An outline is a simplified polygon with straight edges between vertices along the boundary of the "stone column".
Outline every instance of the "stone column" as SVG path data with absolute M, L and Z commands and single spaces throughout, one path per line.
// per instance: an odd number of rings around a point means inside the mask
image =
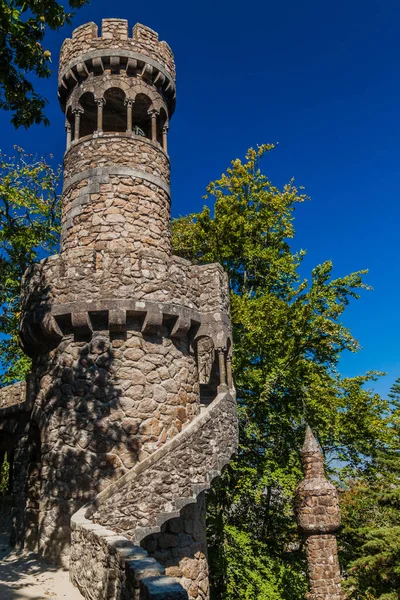
M 232 357 L 230 356 L 228 356 L 226 362 L 227 382 L 229 389 L 232 389 L 233 385 L 232 366 Z
M 83 111 L 82 109 L 78 108 L 74 109 L 73 113 L 75 116 L 74 138 L 74 142 L 75 141 L 79 140 L 80 134 L 80 118 Z
M 135 102 L 131 99 L 127 99 L 125 100 L 125 104 L 127 107 L 127 132 L 132 132 L 132 118 L 133 102 Z
M 96 99 L 97 109 L 97 133 L 99 133 L 103 131 L 103 107 L 106 101 L 102 98 L 98 99 Z
M 224 350 L 222 349 L 218 349 L 219 372 L 220 374 L 220 385 L 226 385 L 226 372 Z
M 71 144 L 72 129 L 70 123 L 67 121 L 65 126 L 66 130 L 67 137 L 66 142 L 66 149 L 68 150 Z
M 155 110 L 153 110 L 149 113 L 151 117 L 151 138 L 153 142 L 157 142 L 157 117 L 159 113 Z
M 299 529 L 305 540 L 306 552 L 310 584 L 310 591 L 306 596 L 306 600 L 344 600 L 341 590 L 341 580 L 335 533 L 340 525 L 340 513 L 337 490 L 327 479 L 324 472 L 324 463 L 321 450 L 310 428 L 307 427 L 305 440 L 301 453 L 305 478 L 298 486 L 295 493 L 295 508 Z
M 164 126 L 162 130 L 162 143 L 163 149 L 167 154 L 168 149 L 167 148 L 167 137 L 168 127 L 166 126 Z

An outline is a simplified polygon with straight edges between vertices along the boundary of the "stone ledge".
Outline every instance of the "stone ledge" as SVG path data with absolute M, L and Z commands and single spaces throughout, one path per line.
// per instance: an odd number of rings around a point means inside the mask
M 184 590 L 180 584 L 176 582 L 173 578 L 165 576 L 164 577 L 158 576 L 160 577 L 153 577 L 145 578 L 140 582 L 141 592 L 144 600 L 187 600 L 188 596 L 186 590 Z
M 86 171 L 80 172 L 66 180 L 64 182 L 62 193 L 64 194 L 71 186 L 83 180 L 88 179 L 92 180 L 94 179 L 99 180 L 98 183 L 107 183 L 107 181 L 102 181 L 103 178 L 115 175 L 116 176 L 120 176 L 131 177 L 137 179 L 141 179 L 153 184 L 162 189 L 170 196 L 170 185 L 160 177 L 155 176 L 145 171 L 126 166 L 118 165 L 104 167 L 91 168 Z
M 213 341 L 215 348 L 227 349 L 230 341 L 230 328 L 229 317 L 221 311 L 206 313 L 178 305 L 146 300 L 125 300 L 105 299 L 96 301 L 55 304 L 49 307 L 30 312 L 22 318 L 20 332 L 20 339 L 25 352 L 29 355 L 34 354 L 36 346 L 42 346 L 49 343 L 59 343 L 67 333 L 82 336 L 91 337 L 94 329 L 93 321 L 98 317 L 102 319 L 104 328 L 113 333 L 121 334 L 128 330 L 128 319 L 132 318 L 141 320 L 141 330 L 143 334 L 157 334 L 165 324 L 169 330 L 169 336 L 173 339 L 180 339 L 192 334 L 191 345 L 193 350 L 198 337 L 209 336 Z

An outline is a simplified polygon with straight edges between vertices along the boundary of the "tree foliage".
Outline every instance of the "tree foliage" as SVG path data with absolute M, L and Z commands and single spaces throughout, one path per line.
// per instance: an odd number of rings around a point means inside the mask
M 12 111 L 12 123 L 17 127 L 21 126 L 28 127 L 34 123 L 48 123 L 44 110 L 47 100 L 35 91 L 32 82 L 27 79 L 26 73 L 31 73 L 40 78 L 48 78 L 50 74 L 51 54 L 42 45 L 46 29 L 56 30 L 66 24 L 70 24 L 73 14 L 66 11 L 63 5 L 53 0 L 0 0 L 0 108 Z M 76 10 L 85 4 L 88 0 L 68 0 L 69 7 Z
M 10 465 L 8 459 L 7 452 L 4 456 L 3 462 L 0 466 L 0 496 L 8 495 L 9 490 L 9 481 Z
M 359 345 L 341 319 L 350 300 L 359 298 L 361 290 L 369 288 L 364 282 L 365 270 L 342 277 L 333 277 L 333 264 L 328 261 L 314 268 L 310 280 L 302 279 L 299 272 L 305 252 L 292 250 L 291 243 L 295 235 L 294 214 L 296 207 L 308 198 L 291 181 L 281 190 L 274 186 L 260 168 L 260 160 L 273 148 L 268 144 L 248 151 L 244 162 L 236 158 L 220 179 L 208 185 L 206 198 L 214 200 L 213 214 L 207 206 L 199 213 L 176 219 L 172 225 L 174 251 L 182 256 L 199 263 L 218 261 L 228 272 L 230 279 L 234 352 L 233 367 L 237 391 L 240 428 L 240 449 L 237 457 L 210 495 L 208 512 L 213 595 L 215 600 L 232 600 L 238 596 L 235 589 L 241 589 L 240 597 L 298 599 L 305 591 L 304 556 L 300 549 L 292 506 L 294 488 L 302 477 L 299 452 L 304 436 L 305 422 L 309 423 L 319 437 L 332 471 L 344 477 L 343 464 L 347 474 L 359 473 L 367 468 L 369 458 L 388 441 L 387 422 L 390 405 L 367 388 L 379 374 L 373 372 L 353 378 L 344 378 L 339 373 L 338 364 L 343 351 L 358 352 Z M 242 570 L 243 552 L 254 557 L 253 581 L 246 569 Z M 273 591 L 265 592 L 254 581 L 266 580 Z M 291 585 L 282 585 L 282 572 L 292 579 Z M 241 543 L 246 550 L 239 551 Z
M 20 295 L 21 279 L 27 267 L 45 255 L 56 250 L 59 237 L 59 199 L 57 193 L 57 187 L 61 173 L 61 169 L 55 170 L 44 159 L 25 154 L 21 149 L 17 148 L 16 156 L 10 158 L 0 154 L 0 306 L 1 310 L 0 327 L 0 386 L 23 378 L 29 368 L 30 362 L 20 349 L 18 343 L 18 331 L 20 312 Z
M 393 409 L 390 431 L 392 435 L 392 443 L 378 451 L 367 475 L 353 483 L 345 494 L 342 501 L 344 516 L 343 546 L 346 552 L 344 556 L 349 576 L 347 582 L 349 596 L 358 600 L 400 600 L 400 412 L 400 378 L 393 385 L 389 396 Z

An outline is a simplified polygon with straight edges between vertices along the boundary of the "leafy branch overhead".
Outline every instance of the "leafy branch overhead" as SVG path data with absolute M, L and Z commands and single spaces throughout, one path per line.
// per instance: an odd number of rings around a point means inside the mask
M 47 255 L 56 251 L 59 238 L 60 209 L 57 188 L 61 174 L 61 169 L 54 170 L 44 159 L 25 154 L 21 149 L 17 148 L 16 156 L 10 158 L 0 154 L 0 306 L 1 312 L 0 327 L 0 372 L 4 372 L 0 378 L 0 385 L 22 379 L 29 365 L 29 359 L 20 351 L 18 343 L 18 330 L 20 310 L 20 290 L 22 276 L 28 266 Z
M 70 24 L 73 13 L 66 11 L 63 5 L 53 0 L 0 0 L 0 108 L 11 111 L 12 115 L 11 120 L 15 127 L 28 127 L 34 123 L 49 123 L 44 111 L 47 102 L 45 98 L 35 91 L 33 84 L 26 76 L 27 72 L 39 78 L 48 78 L 50 74 L 51 54 L 42 44 L 47 28 L 51 30 L 57 30 L 66 24 Z M 68 0 L 69 8 L 80 9 L 88 0 Z

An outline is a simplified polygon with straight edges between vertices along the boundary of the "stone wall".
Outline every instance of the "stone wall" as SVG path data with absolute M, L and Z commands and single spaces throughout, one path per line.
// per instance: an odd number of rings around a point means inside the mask
M 35 409 L 42 433 L 41 546 L 50 554 L 67 553 L 69 546 L 69 519 L 76 510 L 108 485 L 111 480 L 118 478 L 139 461 L 144 459 L 187 426 L 200 410 L 198 378 L 194 356 L 190 353 L 186 339 L 171 341 L 161 329 L 160 335 L 142 335 L 138 320 L 131 320 L 126 336 L 111 339 L 108 331 L 95 331 L 91 342 L 77 341 L 67 335 L 56 349 L 36 360 L 36 369 L 40 390 L 37 396 Z
M 35 311 L 52 309 L 56 307 L 79 302 L 88 306 L 93 305 L 93 311 L 97 301 L 118 300 L 118 307 L 131 306 L 133 301 L 150 301 L 178 306 L 197 312 L 197 318 L 201 314 L 220 313 L 219 322 L 225 317 L 229 319 L 229 292 L 227 275 L 217 263 L 201 266 L 193 265 L 188 261 L 174 256 L 167 258 L 162 254 L 141 252 L 138 256 L 129 252 L 124 253 L 110 252 L 95 252 L 90 249 L 80 248 L 73 251 L 47 258 L 30 268 L 25 275 L 23 283 L 23 311 L 26 316 Z
M 102 174 L 100 169 L 99 175 L 84 179 L 70 186 L 64 194 L 63 201 L 61 252 L 79 247 L 87 247 L 99 251 L 103 250 L 125 252 L 138 252 L 144 249 L 151 249 L 170 254 L 171 246 L 168 218 L 170 207 L 170 194 L 156 184 L 139 177 L 132 177 L 129 170 L 125 175 Z
M 311 593 L 308 597 L 308 600 L 344 600 L 344 596 L 341 591 L 341 583 L 340 568 L 338 559 L 337 544 L 335 535 L 324 534 L 322 535 L 312 535 L 307 538 L 306 543 L 306 554 L 309 567 L 309 576 Z
M 69 180 L 78 178 L 84 179 L 83 174 L 90 169 L 106 169 L 110 164 L 134 168 L 150 175 L 164 180 L 168 185 L 170 180 L 170 167 L 169 158 L 157 142 L 153 142 L 149 139 L 132 134 L 122 133 L 115 134 L 105 132 L 100 136 L 81 139 L 73 144 L 66 153 L 64 159 L 64 189 L 69 186 Z M 166 219 L 169 220 L 169 213 Z
M 93 509 L 88 512 L 93 521 L 126 536 L 136 543 L 142 543 L 144 548 L 161 563 L 165 566 L 167 575 L 177 577 L 188 592 L 190 600 L 203 600 L 208 598 L 209 589 L 205 527 L 205 511 L 204 496 L 200 493 L 209 488 L 213 479 L 217 477 L 236 450 L 237 442 L 236 401 L 228 391 L 221 391 L 212 404 L 181 433 L 97 496 L 93 503 Z
M 168 445 L 156 452 L 109 487 L 96 498 L 96 509 L 92 516 L 92 520 L 127 536 L 136 542 L 140 542 L 155 528 L 158 532 L 163 522 L 178 515 L 180 508 L 194 501 L 202 490 L 210 488 L 210 482 L 220 471 L 223 464 L 227 464 L 236 450 L 237 438 L 236 403 L 228 391 L 219 394 L 212 404 L 191 425 L 179 435 L 175 436 Z M 152 503 L 148 502 L 149 494 L 152 498 Z
M 65 155 L 64 164 L 64 183 L 62 203 L 62 252 L 75 247 L 90 247 L 97 250 L 126 251 L 136 252 L 144 248 L 150 248 L 171 254 L 169 227 L 170 202 L 169 189 L 169 159 L 157 142 L 152 142 L 143 137 L 126 134 L 104 134 L 99 137 L 90 137 L 73 144 Z

